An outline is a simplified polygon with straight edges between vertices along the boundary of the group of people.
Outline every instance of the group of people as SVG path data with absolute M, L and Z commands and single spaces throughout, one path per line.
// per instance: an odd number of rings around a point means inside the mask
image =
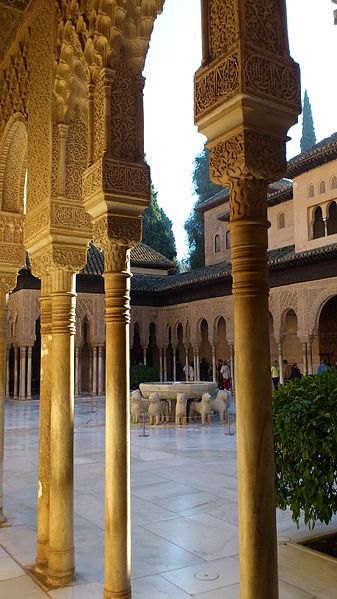
M 285 384 L 287 381 L 302 377 L 302 374 L 296 362 L 292 364 L 288 363 L 288 362 L 285 358 L 282 363 L 283 380 Z M 280 376 L 279 365 L 277 359 L 272 363 L 271 370 L 271 376 L 274 390 L 277 392 L 280 380 Z
M 223 361 L 222 359 L 218 359 L 216 366 L 216 381 L 218 385 L 219 389 L 231 390 L 231 374 L 230 361 L 228 360 Z M 213 372 L 212 367 L 207 361 L 205 357 L 203 357 L 200 363 L 200 381 L 213 381 Z M 187 364 L 182 369 L 183 374 L 186 379 L 186 370 L 188 367 L 187 376 L 189 381 L 195 381 L 195 374 L 193 361 Z M 178 377 L 178 371 L 177 374 Z

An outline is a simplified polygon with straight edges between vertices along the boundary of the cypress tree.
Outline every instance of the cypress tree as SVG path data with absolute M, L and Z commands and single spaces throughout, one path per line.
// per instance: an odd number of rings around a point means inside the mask
M 313 147 L 316 143 L 316 138 L 314 126 L 310 101 L 308 95 L 307 90 L 305 90 L 303 106 L 302 127 L 302 135 L 300 143 L 301 152 L 308 150 Z

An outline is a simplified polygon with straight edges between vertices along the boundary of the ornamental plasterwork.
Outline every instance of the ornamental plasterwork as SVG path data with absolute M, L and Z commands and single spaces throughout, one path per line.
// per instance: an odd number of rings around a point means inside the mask
M 85 201 L 90 200 L 95 195 L 103 192 L 107 194 L 116 195 L 118 198 L 129 197 L 141 198 L 148 201 L 150 192 L 150 179 L 149 170 L 146 165 L 125 163 L 104 157 L 85 171 L 83 182 L 83 193 Z

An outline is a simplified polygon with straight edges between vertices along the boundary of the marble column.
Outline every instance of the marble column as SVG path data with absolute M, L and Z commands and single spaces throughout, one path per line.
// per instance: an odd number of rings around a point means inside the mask
M 189 377 L 189 368 L 188 351 L 188 346 L 185 346 L 185 370 L 186 370 L 185 374 L 185 378 L 188 383 Z
M 163 360 L 164 378 L 164 382 L 167 382 L 167 348 L 165 347 L 163 347 Z
M 95 345 L 92 349 L 92 394 L 93 396 L 97 396 L 97 348 Z
M 9 363 L 10 353 L 10 349 L 8 346 L 6 349 L 6 386 L 5 395 L 6 399 L 10 398 L 10 367 Z
M 73 443 L 74 421 L 74 347 L 75 325 L 75 276 L 72 272 L 64 270 L 56 270 L 51 273 L 51 279 L 53 364 L 51 374 L 51 431 L 50 476 L 50 508 L 48 582 L 55 586 L 62 586 L 74 580 L 73 508 Z
M 159 350 L 159 374 L 160 382 L 163 382 L 163 348 L 160 347 Z
M 75 348 L 75 397 L 79 397 L 80 394 L 79 389 L 79 371 L 80 365 L 79 367 L 80 361 L 79 355 L 80 353 L 80 349 L 77 345 Z
M 278 343 L 278 356 L 279 368 L 280 384 L 283 384 L 284 382 L 283 369 L 283 348 L 282 343 Z
M 217 380 L 216 375 L 216 348 L 213 344 L 212 347 L 212 381 L 216 383 Z
M 312 354 L 312 342 L 309 340 L 307 344 L 307 350 L 308 368 L 308 374 L 311 375 L 313 374 Z
M 104 383 L 104 378 L 103 357 L 103 347 L 99 345 L 98 350 L 98 395 L 101 396 L 103 395 Z
M 16 345 L 14 348 L 14 384 L 13 395 L 13 399 L 18 399 L 18 348 Z
M 176 380 L 176 347 L 173 346 L 173 382 L 176 382 L 177 378 Z
M 130 276 L 129 253 L 124 245 L 112 244 L 104 249 L 105 265 L 104 279 L 105 285 L 106 319 L 106 359 L 109 367 L 106 371 L 106 442 L 105 493 L 105 566 L 104 599 L 131 599 L 130 573 L 131 553 L 130 499 L 130 452 L 129 429 L 129 333 L 130 311 Z
M 89 363 L 88 382 L 88 395 L 92 395 L 93 381 L 93 370 L 92 366 L 93 364 L 93 349 L 91 345 L 89 348 Z
M 24 346 L 20 346 L 20 380 L 19 399 L 21 400 L 25 400 L 26 398 L 26 364 L 27 348 Z
M 147 363 L 147 349 L 145 346 L 143 349 L 143 363 L 146 367 Z
M 235 391 L 235 358 L 234 345 L 232 342 L 230 345 L 229 343 L 230 355 L 231 377 L 232 392 L 234 393 Z
M 199 350 L 199 346 L 196 346 L 196 362 L 195 379 L 196 381 L 200 381 L 200 359 Z
M 32 347 L 28 347 L 27 350 L 27 400 L 31 400 L 32 398 Z
M 7 520 L 4 514 L 3 503 L 3 475 L 4 453 L 4 435 L 5 413 L 5 383 L 6 361 L 6 329 L 7 307 L 7 297 L 6 292 L 2 289 L 0 289 L 0 527 L 5 524 Z
M 302 343 L 302 347 L 303 363 L 303 374 L 306 375 L 308 374 L 308 367 L 307 348 L 307 343 Z
M 37 541 L 37 552 L 35 564 L 35 569 L 38 574 L 46 575 L 48 565 L 49 549 L 49 519 L 50 497 L 50 446 L 51 424 L 51 381 L 52 359 L 52 329 L 51 320 L 52 316 L 51 297 L 51 281 L 50 276 L 42 276 L 41 281 L 40 310 L 41 332 L 40 379 L 40 419 L 39 442 L 38 485 Z
M 239 517 L 241 588 L 242 599 L 261 597 L 277 599 L 278 594 L 276 520 L 275 515 L 274 463 L 270 361 L 268 291 L 267 250 L 267 222 L 266 182 L 252 179 L 232 182 L 231 208 L 232 216 L 230 225 L 233 287 L 235 360 L 237 427 Z M 250 206 L 248 218 L 242 217 L 239 208 L 244 197 Z M 233 195 L 237 201 L 237 206 L 233 206 Z M 259 360 L 254 360 L 252 356 L 259 356 Z

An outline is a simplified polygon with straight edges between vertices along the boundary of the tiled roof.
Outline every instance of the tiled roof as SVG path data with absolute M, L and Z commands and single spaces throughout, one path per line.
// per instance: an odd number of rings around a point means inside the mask
M 206 285 L 212 282 L 221 282 L 231 278 L 231 262 L 226 261 L 221 263 L 175 275 L 162 277 L 146 275 L 147 274 L 135 274 L 132 279 L 131 284 L 132 291 L 142 293 L 160 294 L 169 291 L 180 290 L 189 287 Z M 295 253 L 295 245 L 286 246 L 268 251 L 268 266 L 270 271 L 276 271 L 287 267 L 292 264 L 304 264 L 318 262 L 323 258 L 326 260 L 337 258 L 337 244 L 330 245 Z
M 296 156 L 288 161 L 288 168 L 287 175 L 290 179 L 300 174 L 308 171 L 316 167 L 324 164 L 332 160 L 337 159 L 337 133 L 333 133 L 330 137 L 324 139 L 315 145 L 310 149 Z
M 155 250 L 140 242 L 136 247 L 132 248 L 131 253 L 131 266 L 147 268 L 154 268 L 162 270 L 169 270 L 175 268 L 175 264 L 170 260 Z M 102 275 L 104 271 L 104 253 L 91 243 L 88 250 L 87 259 L 87 263 L 81 272 L 81 274 L 96 276 Z

